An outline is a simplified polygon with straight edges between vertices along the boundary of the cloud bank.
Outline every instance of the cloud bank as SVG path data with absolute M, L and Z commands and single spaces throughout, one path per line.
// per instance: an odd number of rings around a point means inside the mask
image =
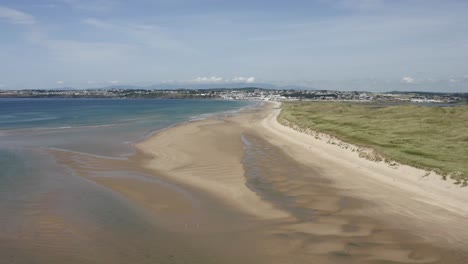
M 401 80 L 402 83 L 409 84 L 413 84 L 417 81 L 413 78 L 408 76 L 404 77 Z
M 4 6 L 0 6 L 0 19 L 4 19 L 13 24 L 36 24 L 36 21 L 34 17 L 26 13 L 10 8 Z
M 190 81 L 188 82 L 199 83 L 254 83 L 255 81 L 255 77 L 242 77 L 226 78 L 214 76 L 209 76 L 211 77 L 197 77 Z

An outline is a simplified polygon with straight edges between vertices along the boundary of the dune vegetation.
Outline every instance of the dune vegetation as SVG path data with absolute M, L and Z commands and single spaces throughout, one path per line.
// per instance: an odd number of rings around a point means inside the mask
M 329 134 L 341 140 L 358 146 L 371 148 L 388 162 L 393 161 L 433 171 L 443 176 L 444 180 L 448 177 L 455 179 L 457 184 L 468 186 L 468 105 L 446 107 L 410 105 L 390 105 L 355 103 L 339 102 L 284 102 L 282 106 L 282 111 L 278 118 L 281 123 L 294 126 L 301 129 L 309 129 L 313 131 Z

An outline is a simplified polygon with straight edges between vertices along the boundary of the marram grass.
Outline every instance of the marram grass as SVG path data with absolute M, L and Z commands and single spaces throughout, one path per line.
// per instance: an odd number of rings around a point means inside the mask
M 320 132 L 330 134 L 343 141 L 357 145 L 372 148 L 386 158 L 417 167 L 435 171 L 445 177 L 449 176 L 457 180 L 458 184 L 467 185 L 468 175 L 468 106 L 441 107 L 437 106 L 433 107 L 409 105 L 385 106 L 387 105 L 338 102 L 284 102 L 278 120 L 283 123 L 287 122 L 303 129 L 310 129 Z

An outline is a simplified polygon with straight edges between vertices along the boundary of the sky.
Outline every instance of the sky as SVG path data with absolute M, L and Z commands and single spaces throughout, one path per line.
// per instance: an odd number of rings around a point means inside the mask
M 113 85 L 148 85 L 160 83 L 174 83 L 183 85 L 223 83 L 294 85 L 317 89 L 384 91 L 399 90 L 454 92 L 468 92 L 468 0 L 267 0 L 133 0 L 0 0 L 0 89 L 28 89 L 64 87 L 91 88 Z

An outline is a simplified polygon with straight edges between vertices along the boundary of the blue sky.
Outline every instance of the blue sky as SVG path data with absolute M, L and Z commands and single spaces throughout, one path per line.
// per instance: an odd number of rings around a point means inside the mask
M 279 85 L 300 85 L 313 88 L 324 89 L 384 91 L 389 90 L 468 91 L 468 0 L 292 0 L 288 1 L 244 0 L 231 1 L 211 0 L 42 0 L 0 0 L 0 89 L 17 88 L 45 88 L 66 86 L 88 88 L 119 84 L 148 85 L 158 83 L 179 83 L 189 85 L 193 83 L 271 83 Z

